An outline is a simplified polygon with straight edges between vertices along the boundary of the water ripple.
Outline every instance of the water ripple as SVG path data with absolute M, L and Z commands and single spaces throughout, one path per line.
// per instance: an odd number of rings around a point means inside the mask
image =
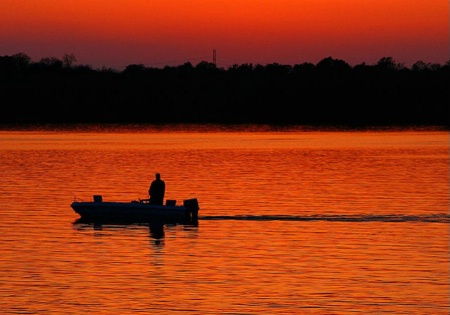
M 238 220 L 261 221 L 327 221 L 350 222 L 421 222 L 444 223 L 450 223 L 450 214 L 439 213 L 438 214 L 422 215 L 397 215 L 393 214 L 375 215 L 316 215 L 306 216 L 284 215 L 236 215 L 226 216 L 222 215 L 218 216 L 199 216 L 199 220 Z

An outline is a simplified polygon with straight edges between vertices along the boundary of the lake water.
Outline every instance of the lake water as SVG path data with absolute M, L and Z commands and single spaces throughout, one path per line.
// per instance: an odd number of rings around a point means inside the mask
M 185 126 L 178 128 L 95 128 L 68 130 L 0 130 L 0 306 L 1 314 L 383 314 L 449 314 L 449 133 L 444 131 L 421 130 L 359 131 L 323 131 L 288 129 L 241 128 L 227 129 Z M 129 201 L 147 197 L 148 187 L 156 172 L 160 172 L 166 183 L 166 199 L 198 199 L 200 206 L 198 225 L 166 225 L 158 236 L 146 225 L 94 225 L 76 223 L 78 216 L 69 206 L 74 199 L 91 200 L 94 194 L 102 195 L 104 201 Z

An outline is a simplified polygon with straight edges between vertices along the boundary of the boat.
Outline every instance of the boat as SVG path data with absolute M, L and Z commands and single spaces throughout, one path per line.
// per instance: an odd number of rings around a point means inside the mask
M 198 219 L 199 204 L 197 198 L 189 199 L 184 200 L 182 205 L 177 205 L 175 200 L 166 200 L 165 205 L 160 205 L 150 204 L 149 199 L 141 199 L 128 202 L 108 201 L 103 201 L 102 195 L 94 195 L 93 201 L 80 201 L 76 198 L 70 205 L 73 210 L 79 215 L 81 220 L 95 222 L 131 222 L 135 223 L 144 222 L 152 222 L 156 221 L 160 222 L 187 223 L 195 223 Z

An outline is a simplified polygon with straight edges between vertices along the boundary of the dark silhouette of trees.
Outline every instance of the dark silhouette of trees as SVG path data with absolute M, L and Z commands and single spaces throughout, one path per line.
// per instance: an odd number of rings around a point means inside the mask
M 70 54 L 64 54 L 62 59 L 63 65 L 63 66 L 67 68 L 71 68 L 77 61 L 77 60 L 74 54 L 72 53 Z
M 211 123 L 234 124 L 247 123 L 283 125 L 290 124 L 305 125 L 361 127 L 380 126 L 449 126 L 449 103 L 450 61 L 443 65 L 417 61 L 410 69 L 396 62 L 390 57 L 383 57 L 374 65 L 360 64 L 352 67 L 344 61 L 330 57 L 325 58 L 316 64 L 304 63 L 291 66 L 275 63 L 264 65 L 242 64 L 223 69 L 205 60 L 193 66 L 190 62 L 175 67 L 153 68 L 138 64 L 130 64 L 122 71 L 111 69 L 93 69 L 88 65 L 78 65 L 74 54 L 65 54 L 62 58 L 48 57 L 34 63 L 26 54 L 21 53 L 10 56 L 0 56 L 0 98 L 3 104 L 0 123 L 9 124 L 55 123 L 60 124 L 89 123 L 121 123 L 148 124 L 169 123 Z

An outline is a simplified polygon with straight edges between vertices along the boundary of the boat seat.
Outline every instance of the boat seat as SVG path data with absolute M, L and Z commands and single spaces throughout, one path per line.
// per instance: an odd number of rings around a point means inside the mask
M 169 206 L 175 206 L 176 204 L 176 200 L 171 200 L 167 199 L 166 201 L 166 205 Z

